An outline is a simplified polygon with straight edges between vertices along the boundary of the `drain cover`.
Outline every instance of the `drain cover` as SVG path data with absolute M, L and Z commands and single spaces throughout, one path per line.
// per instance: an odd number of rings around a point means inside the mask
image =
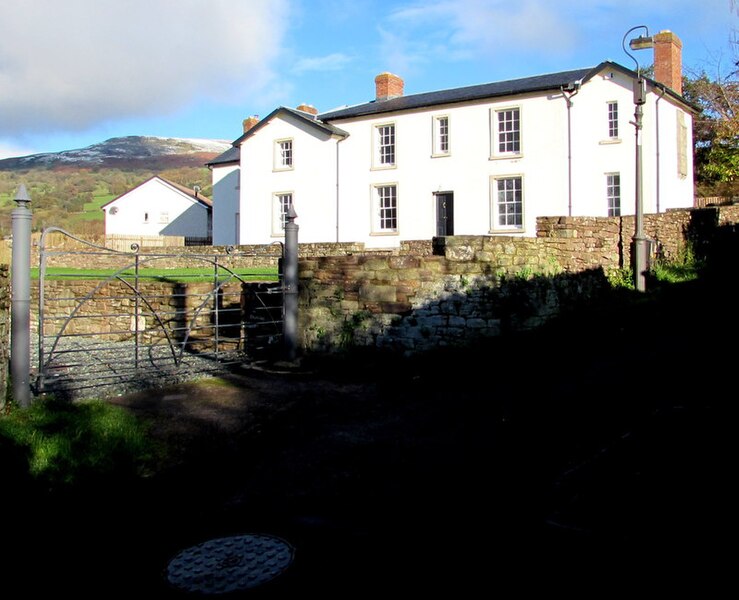
M 172 585 L 186 591 L 208 594 L 222 594 L 252 588 L 268 582 L 284 571 L 292 562 L 294 551 L 292 546 L 283 540 L 273 536 L 257 534 L 250 534 L 210 540 L 184 550 L 169 562 L 167 573 L 167 578 Z

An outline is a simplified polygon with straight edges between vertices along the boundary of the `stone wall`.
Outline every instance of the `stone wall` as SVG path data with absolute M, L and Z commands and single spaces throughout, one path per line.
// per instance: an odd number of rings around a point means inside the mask
M 207 264 L 201 257 L 219 256 L 219 263 L 231 267 L 275 269 L 282 254 L 282 243 L 255 245 L 221 246 L 140 247 L 139 254 L 148 266 L 155 268 L 181 268 L 189 266 L 203 266 Z M 87 240 L 96 245 L 98 249 L 62 234 L 53 232 L 46 237 L 47 267 L 89 268 L 119 268 L 134 261 L 133 253 L 115 253 L 105 250 L 105 237 Z M 391 250 L 367 250 L 363 243 L 309 243 L 299 244 L 299 256 L 307 258 L 330 255 L 374 254 L 403 255 L 407 254 L 422 255 L 432 255 L 432 240 L 402 241 L 399 248 Z M 39 265 L 39 248 L 40 236 L 35 234 L 33 240 L 31 265 Z
M 445 346 L 463 345 L 478 338 L 498 335 L 503 331 L 524 329 L 539 326 L 553 316 L 603 294 L 610 287 L 601 268 L 574 273 L 562 273 L 542 252 L 544 245 L 534 240 L 511 242 L 508 237 L 505 241 L 482 239 L 479 249 L 469 256 L 470 246 L 463 243 L 449 245 L 449 256 L 327 257 L 300 260 L 300 289 L 299 332 L 301 346 L 308 351 L 328 352 L 359 346 L 414 352 Z M 539 274 L 529 276 L 522 273 L 534 263 Z
M 547 242 L 548 251 L 564 269 L 573 270 L 598 266 L 608 269 L 629 267 L 630 261 L 630 246 L 634 231 L 634 216 L 616 217 L 544 217 L 537 220 L 537 239 L 557 240 Z M 704 237 L 707 229 L 739 222 L 739 205 L 695 209 L 683 209 L 671 210 L 664 213 L 643 215 L 645 235 L 654 242 L 652 248 L 654 256 L 672 260 L 679 257 L 695 239 Z
M 367 256 L 363 255 L 304 258 L 299 261 L 300 292 L 299 331 L 302 347 L 309 352 L 323 352 L 358 346 L 395 349 L 408 353 L 445 346 L 464 345 L 476 339 L 539 326 L 552 317 L 599 299 L 609 292 L 608 271 L 630 266 L 630 244 L 634 226 L 634 217 L 591 218 L 587 217 L 540 218 L 537 238 L 517 238 L 502 236 L 455 236 L 433 239 L 433 255 Z M 723 225 L 739 222 L 739 206 L 672 211 L 645 217 L 645 234 L 653 240 L 653 257 L 678 258 L 689 245 L 698 247 Z
M 210 260 L 217 256 L 219 264 L 232 268 L 275 268 L 283 251 L 279 244 L 270 245 L 229 247 L 221 246 L 141 247 L 138 253 L 140 262 L 145 266 L 158 269 L 196 267 L 208 266 Z M 84 240 L 94 245 L 87 244 L 59 233 L 51 233 L 45 240 L 46 263 L 48 267 L 89 268 L 107 269 L 112 268 L 122 268 L 133 263 L 136 258 L 134 252 L 115 252 L 105 249 L 105 238 Z M 31 256 L 31 263 L 34 267 L 39 264 L 39 238 L 34 237 Z
M 108 341 L 120 341 L 132 339 L 137 325 L 134 319 L 136 304 L 136 298 L 130 287 L 117 280 L 106 282 L 91 280 L 51 280 L 45 282 L 44 311 L 44 336 L 95 334 Z M 213 310 L 213 283 L 181 283 L 145 281 L 139 283 L 140 297 L 138 330 L 145 331 L 144 342 L 165 338 L 164 328 L 170 333 L 193 322 L 197 330 L 192 334 L 200 339 L 212 336 L 214 327 Z M 251 284 L 234 283 L 223 285 L 219 297 L 219 307 L 242 308 L 243 288 Z M 31 325 L 32 337 L 38 333 L 39 288 L 37 280 L 31 288 Z M 240 323 L 240 310 L 233 320 Z

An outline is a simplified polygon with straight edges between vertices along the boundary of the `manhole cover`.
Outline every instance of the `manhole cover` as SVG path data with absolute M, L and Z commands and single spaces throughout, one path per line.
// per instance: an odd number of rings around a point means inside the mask
M 169 562 L 167 573 L 167 578 L 172 585 L 186 591 L 208 594 L 222 594 L 252 588 L 268 582 L 284 571 L 292 562 L 294 551 L 292 546 L 283 540 L 273 536 L 257 534 L 250 534 L 210 540 L 184 550 Z

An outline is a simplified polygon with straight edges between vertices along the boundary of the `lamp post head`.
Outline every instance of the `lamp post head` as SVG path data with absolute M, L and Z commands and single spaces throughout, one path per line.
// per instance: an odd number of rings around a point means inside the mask
M 626 49 L 626 41 L 629 35 L 632 32 L 639 29 L 643 29 L 646 35 L 641 35 L 628 41 L 630 50 L 640 50 L 654 47 L 654 38 L 648 34 L 650 33 L 646 25 L 639 25 L 628 30 L 624 36 L 622 42 L 622 47 L 625 53 L 635 62 L 637 75 L 640 71 L 639 64 L 635 57 Z
M 19 208 L 27 208 L 31 201 L 31 199 L 27 191 L 25 184 L 21 183 L 18 189 L 14 200 L 17 204 Z
M 652 48 L 654 47 L 654 38 L 651 36 L 640 36 L 630 40 L 629 43 L 629 47 L 633 50 L 640 50 Z

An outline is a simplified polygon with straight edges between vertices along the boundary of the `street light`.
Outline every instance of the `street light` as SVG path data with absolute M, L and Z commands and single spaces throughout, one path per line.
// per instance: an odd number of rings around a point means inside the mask
M 635 121 L 631 123 L 635 126 L 635 154 L 636 158 L 635 171 L 635 231 L 632 241 L 632 262 L 634 274 L 634 283 L 637 291 L 644 292 L 646 288 L 647 253 L 648 243 L 643 227 L 642 167 L 642 142 L 641 135 L 643 111 L 642 107 L 646 102 L 646 80 L 641 74 L 639 64 L 635 57 L 626 48 L 626 39 L 634 30 L 643 29 L 647 35 L 641 35 L 629 41 L 629 47 L 633 50 L 640 50 L 654 47 L 654 41 L 646 26 L 640 25 L 632 28 L 626 32 L 622 41 L 622 47 L 625 53 L 635 62 L 637 76 L 633 86 L 635 110 Z

